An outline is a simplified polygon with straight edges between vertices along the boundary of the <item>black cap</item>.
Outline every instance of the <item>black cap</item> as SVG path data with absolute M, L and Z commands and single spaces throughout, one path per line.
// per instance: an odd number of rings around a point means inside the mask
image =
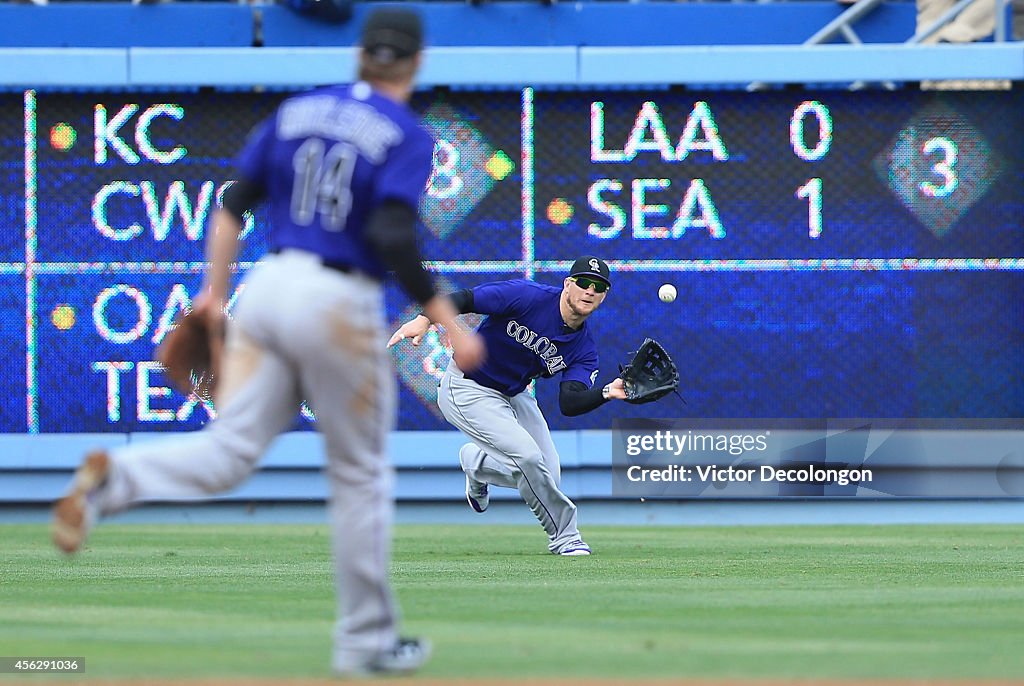
M 423 38 L 422 22 L 418 14 L 410 10 L 398 8 L 381 8 L 372 10 L 363 27 L 361 44 L 374 61 L 390 63 L 396 60 L 413 56 L 421 50 Z
M 569 277 L 582 276 L 592 277 L 602 280 L 610 285 L 610 271 L 606 262 L 594 256 L 586 255 L 577 259 L 574 263 L 570 271 Z

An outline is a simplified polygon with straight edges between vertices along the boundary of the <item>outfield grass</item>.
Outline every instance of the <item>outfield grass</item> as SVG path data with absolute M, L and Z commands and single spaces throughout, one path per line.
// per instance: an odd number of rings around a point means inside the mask
M 535 527 L 403 526 L 396 533 L 394 578 L 405 613 L 405 632 L 428 635 L 435 643 L 435 658 L 422 673 L 429 677 L 599 677 L 1016 679 L 1024 677 L 1024 526 L 634 528 L 589 527 L 584 531 L 596 554 L 588 558 L 558 558 L 547 553 L 542 533 Z M 84 655 L 89 675 L 108 677 L 326 677 L 334 609 L 332 572 L 326 526 L 103 526 L 95 532 L 87 549 L 75 559 L 62 559 L 50 547 L 44 526 L 0 525 L 0 655 Z

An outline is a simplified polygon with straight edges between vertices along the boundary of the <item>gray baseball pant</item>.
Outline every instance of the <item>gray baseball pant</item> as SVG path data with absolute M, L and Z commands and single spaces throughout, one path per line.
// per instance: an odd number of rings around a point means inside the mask
M 460 461 L 465 472 L 472 479 L 492 485 L 518 489 L 549 537 L 549 550 L 556 553 L 566 544 L 579 539 L 576 505 L 559 489 L 560 475 L 560 462 L 547 425 L 534 397 L 526 392 L 513 396 L 508 396 L 466 378 L 461 370 L 451 361 L 443 376 L 438 391 L 438 404 L 446 420 L 474 441 L 460 450 Z

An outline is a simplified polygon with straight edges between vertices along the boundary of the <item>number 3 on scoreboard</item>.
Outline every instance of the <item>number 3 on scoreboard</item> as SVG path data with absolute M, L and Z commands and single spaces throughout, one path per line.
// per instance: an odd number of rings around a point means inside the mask
M 923 144 L 922 153 L 927 156 L 937 153 L 941 154 L 942 158 L 931 166 L 931 172 L 941 177 L 944 181 L 940 186 L 928 181 L 923 181 L 918 184 L 919 189 L 927 196 L 936 198 L 948 196 L 955 191 L 958 185 L 957 173 L 955 169 L 958 157 L 958 149 L 956 143 L 948 138 L 941 136 L 931 138 Z
M 822 232 L 822 182 L 821 178 L 812 178 L 803 185 L 798 188 L 795 194 L 797 198 L 808 199 L 808 236 L 813 239 L 819 238 Z

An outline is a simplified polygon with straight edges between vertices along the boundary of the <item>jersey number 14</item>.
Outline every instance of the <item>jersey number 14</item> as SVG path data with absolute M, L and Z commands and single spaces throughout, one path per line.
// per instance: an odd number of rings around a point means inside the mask
M 322 139 L 310 138 L 302 143 L 293 156 L 294 179 L 291 202 L 291 216 L 296 225 L 307 226 L 311 224 L 318 213 L 321 218 L 320 224 L 325 230 L 340 231 L 344 228 L 352 203 L 351 180 L 357 157 L 356 149 L 348 143 L 337 143 L 325 152 L 325 143 Z

